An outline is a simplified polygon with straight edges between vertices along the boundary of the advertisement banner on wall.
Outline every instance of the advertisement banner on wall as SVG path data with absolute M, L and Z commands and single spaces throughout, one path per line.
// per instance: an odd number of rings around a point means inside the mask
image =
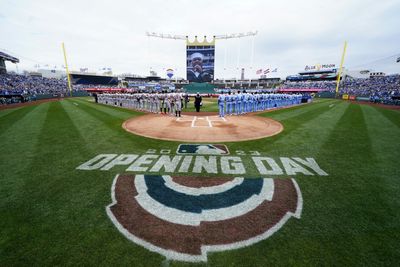
M 304 69 L 304 71 L 311 71 L 309 72 L 316 71 L 325 71 L 329 70 L 332 71 L 336 69 L 336 65 L 334 64 L 316 64 L 314 65 L 306 65 Z

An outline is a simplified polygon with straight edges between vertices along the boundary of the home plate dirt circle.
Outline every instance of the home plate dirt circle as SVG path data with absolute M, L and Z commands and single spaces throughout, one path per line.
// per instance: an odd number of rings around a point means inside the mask
M 124 129 L 134 134 L 155 139 L 190 142 L 232 142 L 259 139 L 275 135 L 279 133 L 283 130 L 282 124 L 269 118 L 261 117 L 252 115 L 238 116 L 229 116 L 222 118 L 216 115 L 205 115 L 200 113 L 200 115 L 183 115 L 179 117 L 157 114 L 149 114 L 133 118 L 126 121 L 122 125 Z

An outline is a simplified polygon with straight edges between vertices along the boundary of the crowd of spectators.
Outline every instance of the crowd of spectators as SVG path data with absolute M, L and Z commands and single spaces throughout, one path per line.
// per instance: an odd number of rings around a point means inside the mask
M 67 92 L 67 82 L 63 80 L 59 79 L 38 77 L 38 76 L 12 75 L 8 74 L 2 74 L 0 77 L 0 95 L 12 95 L 16 94 L 29 95 L 52 94 L 62 94 Z
M 0 104 L 10 104 L 31 101 L 35 100 L 40 95 L 45 95 L 49 96 L 58 97 L 63 96 L 68 94 L 68 89 L 66 81 L 61 79 L 47 78 L 36 76 L 23 75 L 9 74 L 0 74 Z
M 62 79 L 56 79 L 22 75 L 8 74 L 0 74 L 0 104 L 7 104 L 35 100 L 38 95 L 64 96 L 69 93 L 66 80 Z M 352 96 L 369 98 L 371 102 L 379 103 L 400 105 L 400 74 L 392 75 L 379 77 L 363 78 L 353 78 L 348 76 L 343 79 L 340 84 L 339 91 L 339 95 L 347 94 Z M 336 81 L 285 81 L 277 89 L 318 89 L 329 92 L 335 93 L 336 85 Z M 102 85 L 74 85 L 73 90 L 80 91 L 89 88 L 119 88 L 118 86 Z M 145 91 L 149 90 L 146 87 Z
M 400 105 L 400 74 L 392 75 L 378 77 L 362 78 L 353 78 L 349 76 L 345 77 L 341 82 L 339 88 L 339 94 L 341 95 L 346 94 L 358 97 L 362 97 L 369 98 L 371 102 L 379 103 Z M 335 93 L 336 85 L 336 81 L 298 81 L 300 82 L 285 81 L 279 88 L 306 89 L 319 89 L 333 93 Z
M 81 91 L 87 89 L 117 89 L 122 88 L 118 85 L 105 85 L 87 84 L 74 84 L 73 88 L 75 89 L 73 90 Z
M 175 86 L 171 82 L 161 81 L 156 83 L 148 82 L 150 83 L 138 82 L 130 82 L 126 84 L 116 85 L 107 85 L 85 84 L 75 84 L 74 87 L 75 90 L 96 89 L 128 89 L 135 92 L 145 92 L 168 91 L 173 91 L 175 90 Z
M 281 89 L 320 89 L 324 91 L 328 91 L 335 90 L 336 86 L 336 81 L 333 81 L 329 80 L 331 81 L 297 81 L 299 82 L 291 81 L 285 81 L 285 82 L 277 88 Z
M 372 77 L 368 79 L 356 79 L 348 77 L 342 82 L 340 91 L 342 94 L 346 94 L 370 98 L 371 103 L 372 102 L 388 104 L 400 104 L 400 102 L 396 99 L 400 98 L 400 75 L 390 75 L 388 76 L 376 77 Z

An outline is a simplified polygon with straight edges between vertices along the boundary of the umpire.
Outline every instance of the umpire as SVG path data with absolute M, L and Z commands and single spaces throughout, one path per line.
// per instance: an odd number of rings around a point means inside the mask
M 198 91 L 196 97 L 195 95 L 194 105 L 196 109 L 196 112 L 199 112 L 202 104 L 202 98 L 199 93 Z

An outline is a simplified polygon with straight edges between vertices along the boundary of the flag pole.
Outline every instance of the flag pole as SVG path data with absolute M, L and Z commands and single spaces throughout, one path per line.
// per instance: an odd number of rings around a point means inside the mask
M 72 97 L 72 90 L 70 77 L 67 61 L 66 53 L 64 43 L 63 41 L 62 46 L 64 56 L 64 60 L 66 68 L 66 71 L 68 83 L 68 87 L 70 92 L 70 96 Z
M 342 71 L 344 60 L 345 55 L 347 46 L 347 41 L 345 41 L 342 55 L 341 60 L 339 71 L 339 73 L 337 77 L 336 90 L 335 89 L 336 96 L 337 98 L 338 94 L 339 84 L 340 82 Z

